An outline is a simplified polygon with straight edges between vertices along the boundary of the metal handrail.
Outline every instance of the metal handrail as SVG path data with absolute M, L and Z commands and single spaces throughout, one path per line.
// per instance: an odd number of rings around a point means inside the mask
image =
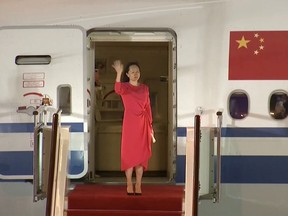
M 33 201 L 36 202 L 40 199 L 44 199 L 45 198 L 45 194 L 43 190 L 43 183 L 42 168 L 43 170 L 42 163 L 43 161 L 41 155 L 42 157 L 42 145 L 41 140 L 40 133 L 42 133 L 43 128 L 44 124 L 42 123 L 40 123 L 35 127 L 34 132 L 34 148 L 33 155 L 34 153 L 33 160 L 33 195 L 34 193 Z
M 216 183 L 214 197 L 214 202 L 219 202 L 220 200 L 220 193 L 221 175 L 221 139 L 222 133 L 221 135 L 222 123 L 222 113 L 223 112 L 219 111 L 216 113 L 217 117 L 217 128 L 216 132 L 217 138 L 217 156 L 216 173 Z
M 199 192 L 199 177 L 200 159 L 200 117 L 199 115 L 195 115 L 194 122 L 194 153 L 195 151 L 194 158 L 194 166 L 193 171 L 194 169 L 193 188 L 194 188 L 192 206 L 192 216 L 197 216 L 198 214 L 198 210 Z
M 57 110 L 55 108 L 46 106 L 47 105 L 41 105 L 41 106 L 36 109 L 34 108 L 33 107 L 34 111 L 32 112 L 34 119 L 34 138 L 33 165 L 33 186 L 34 184 L 33 193 L 33 201 L 36 202 L 46 197 L 46 190 L 45 192 L 47 179 L 48 178 L 44 179 L 43 172 L 43 170 L 47 168 L 46 164 L 44 164 L 43 155 L 43 151 L 47 150 L 45 148 L 41 134 L 43 134 L 44 129 L 47 125 L 47 116 L 48 110 L 51 114 Z M 57 112 L 58 114 L 62 112 L 61 111 L 60 108 Z

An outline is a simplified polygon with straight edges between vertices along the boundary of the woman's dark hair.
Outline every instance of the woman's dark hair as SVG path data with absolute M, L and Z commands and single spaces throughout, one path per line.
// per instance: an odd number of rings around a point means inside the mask
M 138 67 L 140 71 L 140 67 L 138 63 L 139 62 L 129 62 L 126 66 L 122 74 L 121 81 L 122 82 L 129 82 L 129 76 L 128 78 L 127 74 L 130 68 L 130 66 L 133 66 L 134 65 Z

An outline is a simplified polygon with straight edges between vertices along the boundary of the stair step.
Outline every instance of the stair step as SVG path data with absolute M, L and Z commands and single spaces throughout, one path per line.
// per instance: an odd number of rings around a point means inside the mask
M 75 209 L 71 210 L 68 210 L 67 212 L 67 216 L 149 216 L 182 216 L 182 212 L 172 211 L 164 211 L 138 210 L 97 210 L 91 209 L 87 210 L 81 209 Z
M 68 209 L 81 209 L 120 210 L 140 210 L 163 211 L 182 211 L 182 204 L 184 191 L 182 186 L 153 185 L 142 185 L 142 196 L 128 196 L 126 193 L 126 185 L 96 185 L 80 185 L 73 190 L 68 196 Z
M 184 186 L 168 185 L 142 185 L 142 196 L 128 195 L 126 193 L 126 185 L 114 185 L 92 184 L 85 184 L 83 185 L 77 185 L 68 195 L 68 208 L 66 212 L 66 216 L 149 216 L 183 216 L 182 210 L 184 194 Z

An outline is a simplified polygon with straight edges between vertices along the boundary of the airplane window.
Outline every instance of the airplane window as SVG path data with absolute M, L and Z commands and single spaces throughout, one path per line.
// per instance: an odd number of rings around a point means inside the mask
M 228 109 L 231 117 L 234 119 L 241 119 L 245 118 L 248 114 L 248 103 L 249 105 L 248 97 L 246 93 L 242 91 L 234 91 L 230 96 L 229 101 L 229 105 Z
M 270 115 L 275 119 L 283 119 L 287 117 L 288 111 L 288 101 L 287 103 L 288 96 L 286 92 L 284 91 L 276 91 L 270 96 L 270 100 L 269 111 Z
M 71 113 L 71 86 L 65 85 L 60 85 L 62 86 L 58 86 L 58 109 L 61 109 L 63 115 L 70 115 Z

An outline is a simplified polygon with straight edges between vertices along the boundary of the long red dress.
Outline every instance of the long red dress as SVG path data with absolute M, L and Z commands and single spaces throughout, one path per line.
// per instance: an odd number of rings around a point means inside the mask
M 146 170 L 148 166 L 148 161 L 152 154 L 151 151 L 151 143 L 152 121 L 152 117 L 149 94 L 149 88 L 145 84 L 141 84 L 138 86 L 134 86 L 127 82 L 115 82 L 115 87 L 114 85 L 115 92 L 121 96 L 124 106 L 124 112 L 122 132 L 121 151 L 121 170 L 126 170 L 133 167 L 140 165 Z

